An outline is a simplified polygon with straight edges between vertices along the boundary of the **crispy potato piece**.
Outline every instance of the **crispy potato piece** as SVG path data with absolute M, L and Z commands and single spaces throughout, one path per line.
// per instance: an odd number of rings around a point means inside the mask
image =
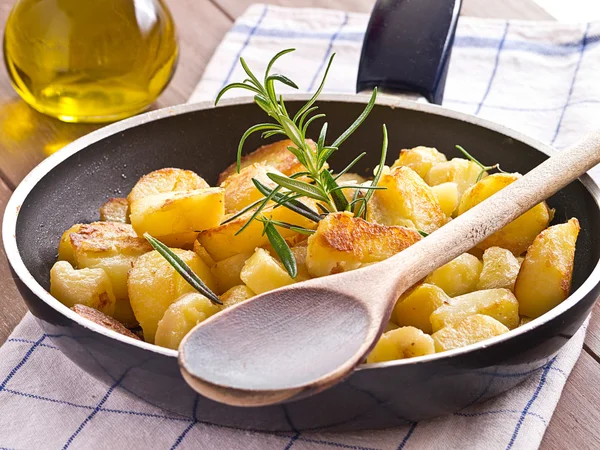
M 219 297 L 223 303 L 223 307 L 226 308 L 230 307 L 247 300 L 252 297 L 256 295 L 252 290 L 245 285 L 239 285 L 231 288 Z
M 265 246 L 269 242 L 267 236 L 263 234 L 263 224 L 255 220 L 243 231 L 239 235 L 235 235 L 250 218 L 251 211 L 227 223 L 201 232 L 198 237 L 198 241 L 215 261 L 220 261 L 239 253 L 253 253 L 255 248 Z M 316 223 L 284 207 L 267 207 L 262 212 L 264 216 L 301 227 L 311 229 L 316 228 Z M 298 233 L 284 228 L 277 229 L 283 237 L 287 239 L 294 237 L 304 237 Z M 302 198 L 302 202 L 316 211 L 314 201 Z
M 212 268 L 216 263 L 208 253 L 204 247 L 196 240 L 193 245 L 193 250 L 203 261 L 208 267 Z
M 241 169 L 255 163 L 262 163 L 274 167 L 286 176 L 290 176 L 298 172 L 305 171 L 304 167 L 292 153 L 286 148 L 289 146 L 295 147 L 291 140 L 284 140 L 265 145 L 260 147 L 256 150 L 242 157 L 241 162 Z M 237 173 L 237 167 L 235 161 L 219 175 L 218 184 L 220 185 L 230 176 Z M 312 140 L 308 139 L 306 141 L 313 149 L 317 148 Z
M 53 266 L 50 272 L 50 293 L 63 304 L 69 307 L 72 307 L 77 304 L 82 304 L 100 311 L 108 315 L 114 314 L 116 300 L 113 291 L 110 279 L 104 270 L 100 268 L 75 270 L 68 261 L 58 261 Z
M 233 287 L 242 284 L 242 281 L 240 275 L 246 261 L 253 254 L 249 253 L 241 253 L 225 259 L 218 262 L 210 269 L 217 284 L 219 293 L 223 293 Z
M 434 148 L 430 147 L 419 146 L 411 149 L 405 149 L 401 150 L 399 158 L 393 163 L 392 168 L 403 166 L 408 167 L 413 170 L 423 179 L 434 165 L 447 161 L 446 156 Z
M 566 223 L 552 226 L 540 233 L 529 248 L 519 272 L 515 286 L 515 294 L 519 302 L 521 315 L 531 318 L 536 318 L 553 308 L 568 297 L 570 290 L 576 242 L 580 228 L 578 220 L 573 218 Z
M 208 183 L 202 178 L 192 171 L 174 168 L 164 168 L 149 173 L 140 178 L 130 193 L 127 198 L 129 204 L 133 203 L 147 196 L 171 192 L 184 192 L 194 190 L 209 188 Z
M 466 317 L 476 314 L 481 314 L 490 316 L 502 323 L 509 329 L 516 328 L 519 323 L 519 305 L 516 298 L 510 290 L 506 289 L 491 289 L 478 291 L 456 297 L 448 300 L 431 314 L 430 319 L 433 331 L 437 331 L 445 327 L 458 322 Z
M 448 182 L 454 182 L 457 184 L 459 200 L 468 188 L 475 184 L 482 169 L 476 163 L 462 158 L 453 158 L 451 161 L 439 163 L 432 167 L 425 178 L 428 185 L 433 186 Z M 484 172 L 484 177 L 488 174 Z
M 192 246 L 198 232 L 207 229 L 217 226 L 221 223 L 224 217 L 224 193 L 222 188 L 208 188 L 196 190 L 172 192 L 150 195 L 131 203 L 130 221 L 135 231 L 140 236 L 147 232 L 167 245 L 176 247 Z
M 519 272 L 520 264 L 513 254 L 508 250 L 498 247 L 491 247 L 486 249 L 483 255 L 483 268 L 476 286 L 478 290 L 502 288 L 513 290 L 516 279 Z
M 431 337 L 435 343 L 435 352 L 441 352 L 457 348 L 463 347 L 500 335 L 509 331 L 507 327 L 488 315 L 476 314 L 467 317 L 452 325 L 444 328 L 434 333 Z
M 117 332 L 118 333 L 137 340 L 142 340 L 138 336 L 125 327 L 119 322 L 111 317 L 93 308 L 79 304 L 75 304 L 71 309 L 78 314 L 83 317 L 106 328 Z
M 434 343 L 431 337 L 420 330 L 411 326 L 407 327 L 401 327 L 384 333 L 371 352 L 367 357 L 367 363 L 374 363 L 421 356 L 435 353 Z
M 111 198 L 101 206 L 99 211 L 100 213 L 100 220 L 103 221 L 129 223 L 129 201 L 125 198 Z
M 295 279 L 298 282 L 307 280 L 311 278 L 306 263 L 307 255 L 308 251 L 307 242 L 306 240 L 299 245 L 292 247 L 291 250 L 293 254 L 296 261 L 297 269 L 297 275 Z
M 437 269 L 426 277 L 425 283 L 436 285 L 444 290 L 447 295 L 453 297 L 465 294 L 474 291 L 482 270 L 482 264 L 478 258 L 468 253 L 464 253 L 448 263 Z
M 136 326 L 137 322 L 130 305 L 127 289 L 127 275 L 133 264 L 139 256 L 153 249 L 145 239 L 137 237 L 131 225 L 114 222 L 93 222 L 95 223 L 79 225 L 78 231 L 70 233 L 69 238 L 77 268 L 103 268 L 110 279 L 116 300 L 115 312 L 113 317 L 125 325 L 131 327 Z
M 225 203 L 225 213 L 229 214 L 237 212 L 254 202 L 264 197 L 253 184 L 252 179 L 254 178 L 269 188 L 273 188 L 277 186 L 266 174 L 271 173 L 281 175 L 283 174 L 275 168 L 261 163 L 255 163 L 245 167 L 239 173 L 235 173 L 225 179 L 220 186 L 224 189 Z
M 483 249 L 495 246 L 508 249 L 517 256 L 526 251 L 538 234 L 548 226 L 550 219 L 550 213 L 546 203 L 541 202 L 494 234 L 476 246 Z M 521 175 L 517 174 L 498 173 L 489 176 L 482 180 L 465 192 L 460 202 L 457 213 L 462 214 L 473 207 L 518 179 Z
M 76 224 L 64 232 L 59 243 L 58 250 L 58 260 L 63 261 L 67 261 L 73 266 L 77 265 L 75 258 L 74 250 L 71 242 L 70 235 L 79 231 L 83 224 Z
M 268 251 L 258 247 L 255 252 L 245 263 L 241 271 L 240 278 L 254 293 L 259 294 L 288 285 L 292 284 L 296 281 L 291 278 L 281 263 L 271 256 Z
M 219 306 L 215 305 L 206 297 L 196 292 L 192 292 L 183 295 L 168 307 L 163 316 L 158 323 L 155 336 L 155 344 L 165 348 L 177 349 L 181 341 L 195 326 L 221 310 Z
M 433 192 L 436 196 L 442 210 L 447 217 L 451 217 L 458 206 L 459 198 L 458 185 L 454 182 L 447 182 L 431 187 Z
M 353 186 L 360 185 L 367 182 L 367 179 L 364 177 L 355 173 L 346 173 L 338 177 L 337 182 L 338 186 Z M 346 198 L 349 202 L 353 199 L 356 189 L 343 189 L 342 192 Z
M 332 213 L 320 221 L 315 233 L 309 237 L 306 264 L 310 275 L 314 277 L 323 276 L 355 269 L 366 263 L 376 262 L 386 259 L 399 252 L 421 239 L 421 235 L 416 230 L 397 226 L 387 226 L 369 222 L 354 217 L 348 213 Z
M 430 334 L 432 333 L 432 327 L 430 319 L 431 314 L 445 303 L 449 302 L 449 298 L 443 290 L 437 286 L 429 284 L 421 284 L 399 298 L 392 313 L 392 320 L 400 326 L 412 326 L 418 328 L 424 332 Z
M 171 304 L 184 294 L 195 291 L 158 252 L 152 251 L 141 256 L 135 263 L 129 273 L 128 282 L 128 288 L 131 305 L 138 321 L 144 332 L 144 337 L 147 342 L 153 343 L 158 323 Z M 216 284 L 210 270 L 194 252 L 178 249 L 172 249 L 204 282 L 212 291 L 216 291 Z
M 428 185 L 410 168 L 401 166 L 391 170 L 388 174 L 383 175 L 378 185 L 387 189 L 375 191 L 368 206 L 367 220 L 384 225 L 399 225 L 406 226 L 410 224 L 420 230 L 430 233 L 444 225 L 447 219 L 436 196 Z

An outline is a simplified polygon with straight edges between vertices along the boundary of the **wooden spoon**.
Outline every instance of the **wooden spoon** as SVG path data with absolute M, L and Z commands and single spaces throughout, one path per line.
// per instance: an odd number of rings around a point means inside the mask
M 342 380 L 363 361 L 382 333 L 397 299 L 406 290 L 434 270 L 470 249 L 534 206 L 559 190 L 600 162 L 600 130 L 589 135 L 579 143 L 553 156 L 521 178 L 404 251 L 380 263 L 350 272 L 314 279 L 262 294 L 212 317 L 194 328 L 184 339 L 179 347 L 179 362 L 182 374 L 190 386 L 202 395 L 220 402 L 241 406 L 256 406 L 273 404 L 314 394 Z

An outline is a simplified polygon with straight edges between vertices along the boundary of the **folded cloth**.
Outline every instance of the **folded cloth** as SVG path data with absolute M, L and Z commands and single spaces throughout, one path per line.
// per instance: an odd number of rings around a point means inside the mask
M 316 449 L 335 448 L 364 449 L 432 448 L 493 449 L 500 448 L 526 449 L 538 447 L 568 377 L 581 351 L 585 334 L 585 326 L 571 339 L 557 357 L 538 370 L 522 375 L 526 381 L 507 393 L 484 403 L 467 407 L 451 416 L 391 429 L 338 434 L 313 432 L 268 433 L 240 430 L 195 420 L 194 415 L 182 416 L 163 411 L 119 386 L 108 387 L 98 382 L 76 366 L 61 353 L 28 314 L 0 350 L 0 448 L 37 449 L 72 448 L 112 448 Z M 446 93 L 445 106 L 477 114 L 506 124 L 559 147 L 573 140 L 591 125 L 600 105 L 600 87 L 596 85 L 593 69 L 600 60 L 599 24 L 577 26 L 554 23 L 509 22 L 461 18 Z M 329 53 L 338 53 L 326 87 L 328 92 L 353 92 L 361 42 L 368 16 L 329 10 L 280 8 L 255 4 L 239 18 L 216 52 L 190 101 L 211 100 L 225 83 L 244 79 L 236 61 L 241 54 L 259 74 L 272 55 L 283 48 L 295 46 L 297 51 L 281 60 L 276 69 L 290 76 L 305 91 L 315 90 Z

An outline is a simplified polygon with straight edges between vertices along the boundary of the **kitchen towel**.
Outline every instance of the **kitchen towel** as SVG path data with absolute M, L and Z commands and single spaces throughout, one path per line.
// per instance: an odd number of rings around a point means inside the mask
M 135 449 L 139 448 L 266 449 L 449 449 L 530 449 L 538 447 L 568 377 L 580 353 L 585 335 L 585 325 L 555 358 L 539 370 L 518 375 L 524 382 L 505 394 L 481 404 L 469 406 L 452 415 L 426 422 L 410 423 L 398 428 L 347 433 L 311 432 L 270 433 L 235 429 L 197 420 L 195 412 L 176 414 L 163 410 L 128 392 L 126 380 L 118 379 L 110 386 L 101 384 L 68 360 L 55 346 L 56 340 L 69 338 L 46 336 L 29 313 L 0 350 L 0 448 L 19 449 Z M 600 88 L 597 84 L 595 69 L 600 62 L 600 24 L 573 25 L 460 18 L 446 92 L 445 106 L 475 114 L 503 123 L 560 148 L 591 127 L 600 110 Z M 241 55 L 258 74 L 270 57 L 282 48 L 297 47 L 297 51 L 281 59 L 275 70 L 287 74 L 305 91 L 315 90 L 329 54 L 337 53 L 325 91 L 353 93 L 362 37 L 368 19 L 366 15 L 319 9 L 290 9 L 255 4 L 240 17 L 220 45 L 190 101 L 211 100 L 224 84 L 244 79 L 237 61 Z

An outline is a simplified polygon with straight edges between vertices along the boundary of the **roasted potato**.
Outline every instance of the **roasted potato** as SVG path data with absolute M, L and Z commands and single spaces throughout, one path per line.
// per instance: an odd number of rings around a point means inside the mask
M 260 163 L 255 163 L 245 167 L 238 173 L 234 173 L 223 181 L 220 186 L 224 189 L 225 209 L 225 213 L 229 214 L 237 212 L 241 210 L 245 207 L 260 199 L 264 198 L 264 195 L 259 192 L 252 180 L 253 178 L 269 188 L 274 188 L 278 185 L 270 179 L 266 174 L 271 173 L 281 175 L 283 174 L 273 167 Z
M 485 290 L 477 291 L 449 299 L 432 313 L 430 317 L 432 328 L 434 332 L 458 322 L 466 317 L 476 314 L 483 314 L 492 317 L 505 325 L 509 329 L 517 327 L 519 323 L 519 305 L 516 298 L 510 290 L 506 289 L 491 289 Z
M 306 263 L 307 256 L 308 250 L 307 241 L 302 242 L 302 243 L 291 248 L 293 254 L 296 261 L 297 271 L 297 275 L 295 281 L 303 281 L 307 280 L 311 278 Z
M 239 285 L 231 288 L 219 297 L 223 303 L 224 308 L 230 307 L 247 300 L 252 297 L 256 295 L 252 290 L 245 285 Z
M 50 272 L 50 293 L 63 304 L 69 307 L 80 304 L 96 309 L 108 315 L 114 315 L 116 301 L 110 279 L 104 270 L 100 268 L 91 269 L 87 268 L 75 270 L 68 261 L 58 261 L 53 266 Z
M 316 232 L 309 237 L 306 260 L 308 271 L 311 276 L 316 277 L 352 270 L 358 268 L 363 264 L 381 261 L 401 251 L 421 239 L 421 235 L 414 229 L 396 226 L 387 226 L 369 222 L 355 217 L 348 213 L 335 213 L 329 215 L 319 222 Z
M 211 268 L 215 266 L 217 264 L 216 263 L 208 253 L 204 247 L 196 240 L 194 242 L 192 250 L 200 257 L 207 266 Z
M 73 266 L 77 265 L 75 258 L 74 250 L 71 242 L 70 235 L 79 231 L 83 224 L 76 224 L 64 232 L 59 243 L 58 250 L 58 261 L 67 261 Z
M 392 321 L 400 326 L 410 326 L 418 328 L 424 332 L 430 334 L 432 333 L 432 326 L 430 320 L 431 314 L 445 303 L 448 303 L 449 298 L 445 292 L 437 286 L 429 284 L 421 284 L 400 297 L 394 308 L 392 315 Z
M 367 357 L 367 363 L 372 363 L 388 361 L 426 355 L 435 353 L 434 343 L 431 337 L 420 330 L 416 328 L 408 326 L 409 327 L 402 327 L 385 332 Z
M 455 211 L 458 206 L 459 198 L 458 185 L 454 182 L 446 182 L 438 185 L 432 186 L 431 189 L 436 196 L 443 212 L 447 217 L 451 217 Z
M 113 317 L 127 326 L 135 326 L 137 323 L 129 302 L 127 287 L 127 274 L 138 257 L 150 251 L 152 248 L 146 240 L 138 237 L 129 224 L 113 222 L 96 222 L 89 224 L 78 225 L 77 231 L 69 233 L 68 238 L 77 269 L 88 268 L 100 268 L 104 270 L 110 279 L 116 300 L 116 305 Z M 67 247 L 66 243 L 63 248 Z
M 345 173 L 337 178 L 336 182 L 340 186 L 355 186 L 363 184 L 368 182 L 366 178 L 362 176 L 355 173 Z M 342 191 L 344 195 L 349 202 L 353 199 L 356 189 L 343 189 Z
M 240 276 L 243 267 L 247 259 L 251 257 L 252 253 L 241 253 L 220 261 L 215 264 L 211 269 L 215 281 L 218 287 L 218 293 L 223 293 L 233 287 L 242 284 Z
M 393 163 L 392 168 L 404 166 L 414 170 L 423 180 L 434 165 L 447 161 L 446 156 L 438 151 L 437 149 L 429 147 L 420 146 L 410 149 L 405 149 L 401 150 L 399 158 Z
M 219 261 L 240 253 L 253 253 L 256 247 L 261 247 L 268 244 L 268 238 L 263 232 L 263 224 L 255 220 L 242 232 L 236 235 L 250 217 L 250 212 L 227 223 L 201 232 L 198 236 L 198 241 L 215 261 Z M 312 229 L 316 228 L 316 223 L 284 207 L 267 207 L 261 212 L 265 216 L 278 221 L 285 222 L 304 228 Z M 285 238 L 300 236 L 297 232 L 279 227 L 280 234 Z M 316 211 L 313 200 L 303 200 L 304 203 Z
M 434 271 L 425 278 L 425 283 L 432 284 L 437 286 L 443 289 L 445 293 L 451 297 L 462 295 L 475 290 L 482 270 L 482 264 L 478 258 L 468 253 L 464 253 L 458 257 Z
M 578 220 L 572 217 L 567 223 L 552 226 L 540 233 L 534 240 L 529 249 L 521 266 L 515 286 L 515 294 L 518 300 L 521 315 L 531 318 L 535 318 L 545 313 L 563 301 L 569 295 L 572 275 L 576 242 L 580 228 Z
M 476 314 L 467 317 L 432 334 L 431 337 L 435 343 L 435 352 L 441 352 L 467 346 L 502 334 L 509 331 L 507 327 L 495 319 L 487 315 L 480 314 Z
M 192 292 L 183 295 L 168 307 L 163 316 L 159 321 L 156 329 L 155 340 L 155 344 L 166 348 L 177 349 L 182 340 L 195 326 L 221 310 L 219 306 L 215 305 L 206 297 L 196 292 Z
M 481 171 L 480 166 L 473 162 L 462 158 L 453 158 L 452 160 L 439 163 L 432 167 L 427 174 L 425 178 L 426 182 L 431 186 L 439 185 L 448 182 L 453 182 L 457 184 L 459 198 L 461 198 L 464 192 L 469 188 L 476 183 Z M 488 175 L 485 172 L 483 176 Z
M 291 152 L 286 148 L 290 146 L 295 147 L 291 140 L 284 140 L 265 145 L 260 147 L 256 150 L 241 158 L 241 168 L 244 168 L 255 163 L 261 163 L 271 166 L 275 168 L 285 175 L 290 176 L 298 172 L 302 172 L 306 169 Z M 218 184 L 220 185 L 230 176 L 237 173 L 237 164 L 234 162 L 219 175 Z M 314 149 L 316 144 L 311 140 L 307 138 L 306 142 Z
M 550 219 L 550 211 L 544 201 L 531 209 L 479 244 L 478 248 L 485 249 L 495 246 L 507 249 L 517 256 L 526 251 L 538 234 L 548 226 Z M 458 209 L 458 215 L 462 214 L 473 207 L 518 179 L 520 174 L 497 173 L 489 176 L 482 180 L 465 192 L 461 199 Z
M 71 309 L 78 314 L 83 317 L 106 328 L 126 336 L 138 340 L 142 339 L 125 327 L 119 322 L 113 318 L 96 309 L 80 304 L 75 304 Z
M 130 220 L 135 231 L 140 236 L 147 232 L 167 245 L 175 247 L 191 247 L 199 232 L 219 225 L 224 217 L 224 193 L 222 188 L 206 188 L 192 191 L 181 191 L 157 194 L 144 197 L 131 203 L 130 207 L 131 211 Z
M 498 247 L 489 247 L 483 254 L 483 266 L 478 283 L 475 288 L 479 290 L 501 288 L 510 289 L 512 292 L 520 268 L 520 264 L 513 254 L 508 250 Z
M 286 271 L 282 264 L 270 255 L 265 249 L 257 248 L 255 252 L 245 263 L 241 271 L 240 278 L 254 293 L 259 294 L 291 284 L 295 282 Z
M 143 330 L 145 340 L 153 344 L 158 323 L 171 304 L 184 294 L 195 291 L 158 252 L 153 251 L 143 255 L 137 259 L 129 273 L 128 282 L 128 288 L 131 306 L 139 323 Z M 218 290 L 210 270 L 202 260 L 194 252 L 178 249 L 172 249 L 204 282 L 213 292 Z
M 194 190 L 205 189 L 210 187 L 205 180 L 192 171 L 174 168 L 164 168 L 149 173 L 140 178 L 131 191 L 127 198 L 129 205 L 148 196 L 159 194 L 174 192 L 185 192 Z
M 99 212 L 101 221 L 128 223 L 129 221 L 129 204 L 127 198 L 111 198 L 101 206 Z
M 430 187 L 409 167 L 400 166 L 393 169 L 387 174 L 383 175 L 377 185 L 386 189 L 376 190 L 368 206 L 367 213 L 367 220 L 384 225 L 393 225 L 412 226 L 427 233 L 431 233 L 446 223 L 447 219 L 441 208 L 440 203 Z

